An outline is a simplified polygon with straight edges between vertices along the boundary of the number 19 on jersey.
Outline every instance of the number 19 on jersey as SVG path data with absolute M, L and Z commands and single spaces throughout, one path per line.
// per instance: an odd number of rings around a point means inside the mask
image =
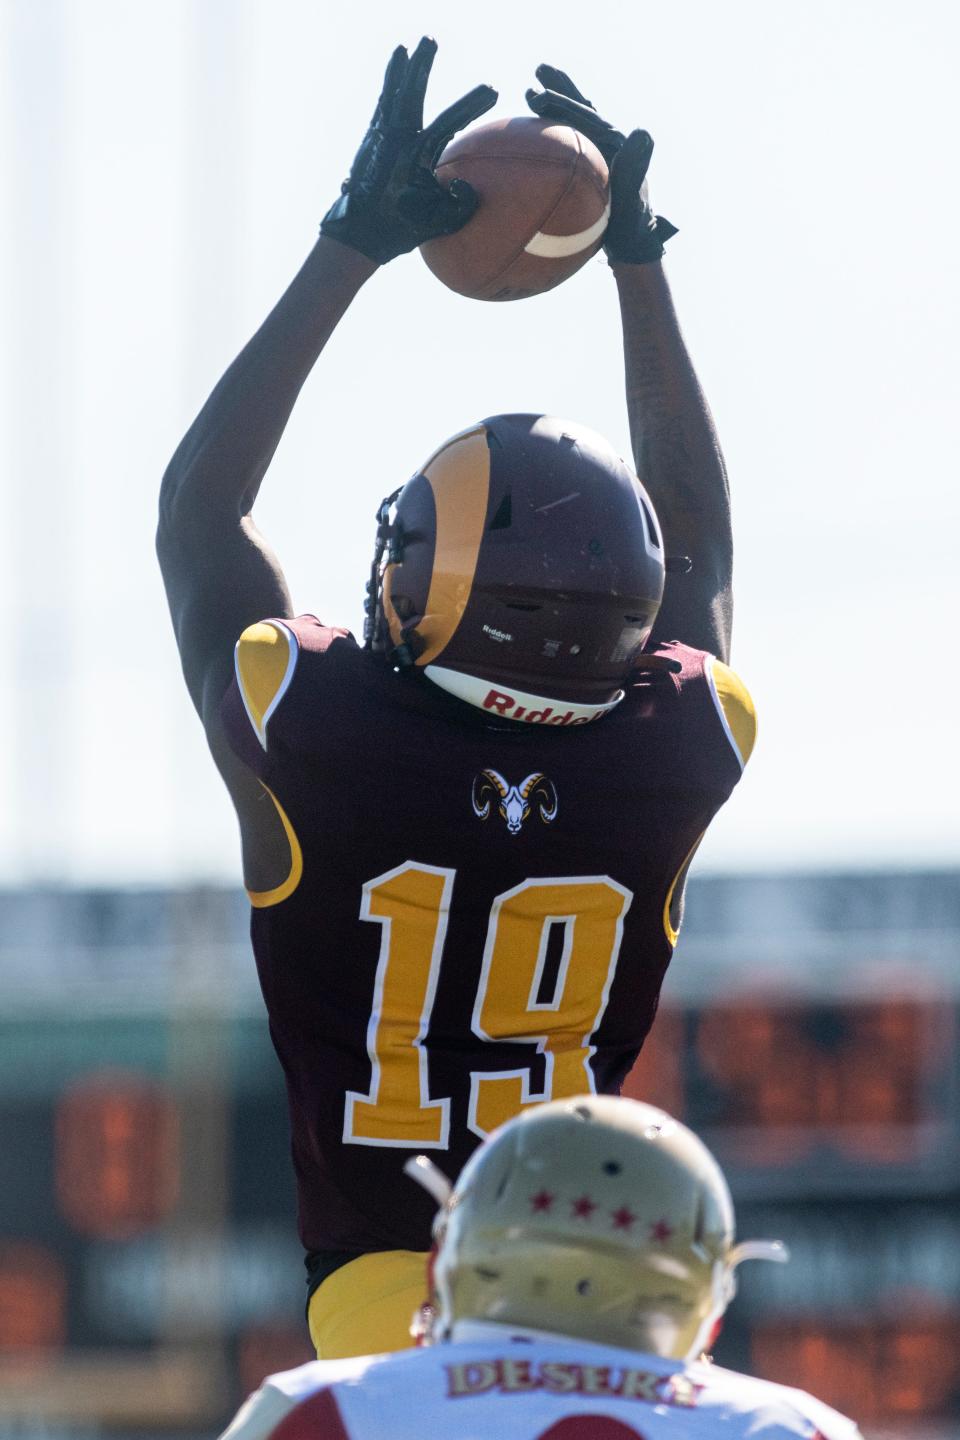
M 593 1090 L 592 1038 L 603 1018 L 620 950 L 623 924 L 633 893 L 606 876 L 529 879 L 494 898 L 489 917 L 479 983 L 472 1014 L 472 1034 L 482 1042 L 535 1044 L 545 1062 L 543 1093 L 533 1092 L 529 1066 L 493 1071 L 473 1070 L 470 1077 L 469 1128 L 481 1138 L 527 1106 Z M 425 1043 L 443 959 L 444 944 L 455 885 L 455 871 L 410 861 L 364 884 L 360 918 L 381 925 L 382 937 L 366 1039 L 372 1074 L 369 1093 L 347 1092 L 343 1137 L 348 1144 L 444 1149 L 449 1145 L 450 1098 L 430 1098 Z M 561 958 L 551 994 L 542 994 L 550 928 L 563 928 Z

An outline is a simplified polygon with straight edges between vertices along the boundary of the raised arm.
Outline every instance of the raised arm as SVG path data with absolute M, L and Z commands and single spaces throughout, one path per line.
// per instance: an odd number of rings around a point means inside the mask
M 732 539 L 728 483 L 722 453 L 710 413 L 685 346 L 661 263 L 614 264 L 622 317 L 628 414 L 635 464 L 653 500 L 663 528 L 669 569 L 652 641 L 675 639 L 711 652 L 725 662 L 729 659 L 732 618 Z M 669 568 L 681 557 L 689 559 L 690 567 Z
M 611 215 L 603 244 L 618 286 L 623 329 L 628 414 L 636 469 L 656 505 L 668 554 L 668 578 L 651 643 L 674 638 L 728 660 L 732 614 L 732 544 L 727 476 L 713 422 L 684 343 L 661 262 L 665 242 L 675 233 L 675 227 L 651 211 L 645 179 L 654 144 L 648 134 L 639 130 L 625 136 L 601 118 L 565 73 L 545 64 L 535 72 L 544 89 L 528 91 L 528 101 L 536 114 L 572 125 L 593 140 L 607 161 L 611 172 Z
M 425 37 L 410 56 L 399 46 L 391 58 L 374 116 L 341 194 L 322 222 L 320 239 L 283 297 L 220 381 L 173 456 L 162 483 L 157 548 L 188 688 L 210 734 L 216 727 L 216 711 L 230 678 L 233 647 L 242 630 L 264 617 L 289 615 L 292 608 L 280 565 L 252 521 L 252 506 L 301 388 L 328 339 L 361 286 L 381 264 L 465 223 L 476 207 L 477 195 L 462 181 L 444 190 L 434 175 L 435 162 L 451 135 L 489 108 L 498 96 L 489 86 L 478 86 L 424 128 L 422 104 L 437 45 Z
M 321 236 L 298 275 L 255 335 L 225 373 L 176 450 L 161 483 L 157 550 L 187 684 L 196 709 L 207 721 L 226 689 L 231 671 L 233 645 L 245 627 L 267 616 L 286 616 L 292 613 L 287 587 L 278 561 L 256 527 L 251 513 L 261 483 L 306 378 L 342 315 L 377 264 L 353 249 Z

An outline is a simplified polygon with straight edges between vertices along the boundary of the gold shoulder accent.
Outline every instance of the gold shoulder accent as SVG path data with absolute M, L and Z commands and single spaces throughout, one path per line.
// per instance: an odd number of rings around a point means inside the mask
M 293 633 L 279 622 L 263 621 L 248 627 L 242 634 L 235 647 L 235 670 L 244 706 L 251 724 L 263 748 L 267 749 L 267 724 L 289 686 L 295 670 L 299 647 Z
M 709 667 L 711 688 L 720 718 L 728 738 L 740 762 L 742 768 L 746 766 L 754 747 L 757 731 L 757 717 L 752 697 L 737 674 L 719 660 L 712 658 Z
M 685 857 L 668 890 L 662 912 L 662 922 L 665 935 L 671 947 L 675 948 L 679 935 L 682 912 L 679 902 L 682 898 L 686 877 L 696 852 L 706 832 L 704 830 L 697 838 Z M 679 886 L 678 906 L 674 907 L 674 900 Z
M 303 861 L 302 852 L 297 835 L 288 817 L 273 792 L 264 786 L 274 805 L 281 821 L 290 849 L 290 870 L 285 880 L 279 885 L 267 891 L 247 891 L 251 905 L 255 908 L 268 908 L 278 904 L 293 894 L 300 882 L 303 871 Z

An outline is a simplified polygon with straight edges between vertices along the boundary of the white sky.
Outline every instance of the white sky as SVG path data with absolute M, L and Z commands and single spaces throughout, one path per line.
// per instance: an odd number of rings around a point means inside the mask
M 0 571 L 10 690 L 0 713 L 0 880 L 148 881 L 237 878 L 235 829 L 182 686 L 152 549 L 156 488 L 168 457 L 212 385 L 297 269 L 363 135 L 392 45 L 434 32 L 440 43 L 427 114 L 483 80 L 500 87 L 500 114 L 519 113 L 538 60 L 566 67 L 603 112 L 624 128 L 645 125 L 658 142 L 651 173 L 655 206 L 681 227 L 667 260 L 685 331 L 720 429 L 734 488 L 738 571 L 734 663 L 757 696 L 762 735 L 747 777 L 702 847 L 701 869 L 956 864 L 959 856 L 953 625 L 960 603 L 956 424 L 958 365 L 957 6 L 836 0 L 789 6 L 769 0 L 459 5 L 380 0 L 351 6 L 281 0 L 2 0 L 0 457 L 6 520 Z M 627 450 L 617 309 L 610 273 L 597 261 L 552 295 L 502 307 L 451 296 L 413 255 L 381 271 L 361 294 L 313 374 L 265 484 L 257 518 L 283 558 L 298 608 L 357 625 L 377 503 L 451 431 L 497 410 L 549 410 L 591 424 Z

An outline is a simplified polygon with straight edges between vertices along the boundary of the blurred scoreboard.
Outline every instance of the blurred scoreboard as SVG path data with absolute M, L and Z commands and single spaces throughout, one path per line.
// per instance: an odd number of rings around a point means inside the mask
M 222 897 L 179 926 L 168 953 L 152 955 L 130 920 L 124 973 L 92 1003 L 93 977 L 57 1001 L 29 975 L 10 1016 L 0 1021 L 0 1438 L 31 1434 L 75 1440 L 98 1436 L 212 1436 L 265 1373 L 311 1358 L 302 1319 L 304 1297 L 281 1074 L 268 1040 L 232 898 Z M 855 943 L 831 947 L 826 961 L 809 946 L 782 965 L 746 938 L 727 951 L 697 926 L 692 894 L 690 965 L 672 984 L 626 1093 L 663 1105 L 700 1132 L 724 1165 L 737 1203 L 739 1234 L 784 1239 L 794 1256 L 789 1266 L 748 1266 L 716 1352 L 718 1362 L 800 1386 L 883 1432 L 922 1424 L 926 1438 L 960 1429 L 960 1044 L 960 997 L 933 939 L 915 936 L 912 964 Z M 141 968 L 148 986 L 170 976 L 167 992 L 137 989 Z
M 746 1266 L 740 1277 L 741 1297 L 729 1313 L 715 1356 L 718 1362 L 807 1390 L 869 1425 L 941 1420 L 960 1427 L 960 1053 L 956 1042 L 960 1009 L 944 994 L 919 999 L 897 996 L 813 1001 L 740 998 L 736 1003 L 664 1010 L 624 1091 L 678 1112 L 705 1140 L 724 1166 L 737 1204 L 738 1235 L 785 1239 L 792 1254 L 788 1267 Z
M 739 990 L 729 1002 L 663 1009 L 624 1092 L 655 1101 L 685 1119 L 718 1154 L 738 1197 L 921 1194 L 952 1188 L 958 1175 L 957 1015 L 948 995 L 937 991 L 921 997 L 901 994 L 816 1000 Z

